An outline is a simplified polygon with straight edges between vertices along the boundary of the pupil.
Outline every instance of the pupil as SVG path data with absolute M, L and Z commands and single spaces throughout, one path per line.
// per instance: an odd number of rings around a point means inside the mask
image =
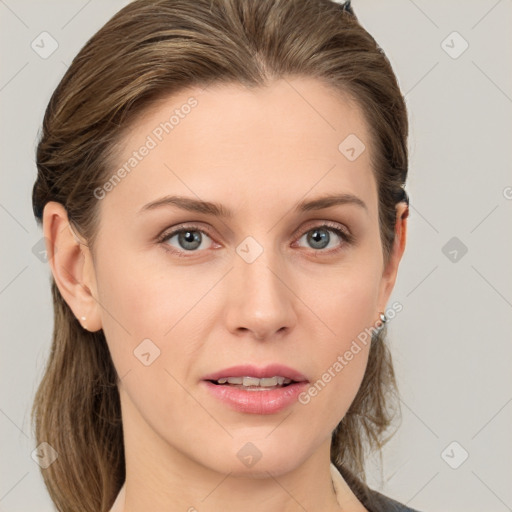
M 321 248 L 325 247 L 328 243 L 329 239 L 329 235 L 325 229 L 314 229 L 311 233 L 310 239 L 312 239 L 313 244 L 320 244 L 320 248 Z M 322 244 L 322 238 L 324 242 L 327 242 L 327 244 Z M 318 245 L 317 248 L 319 248 Z
M 182 242 L 182 246 L 187 249 L 195 249 L 200 246 L 201 236 L 199 232 L 190 230 L 189 231 L 185 231 L 180 234 L 180 241 Z M 193 244 L 192 248 L 186 244 Z

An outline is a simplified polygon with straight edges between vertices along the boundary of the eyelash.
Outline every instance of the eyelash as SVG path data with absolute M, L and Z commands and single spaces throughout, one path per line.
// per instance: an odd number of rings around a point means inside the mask
M 164 250 L 180 257 L 185 253 L 189 252 L 192 253 L 202 251 L 179 251 L 165 243 L 174 236 L 183 232 L 190 231 L 197 231 L 213 239 L 208 229 L 195 225 L 188 225 L 184 226 L 180 225 L 175 229 L 163 233 L 156 239 L 157 243 L 161 244 Z M 306 234 L 317 229 L 327 228 L 326 230 L 333 232 L 339 236 L 343 241 L 342 246 L 336 249 L 330 249 L 326 250 L 322 249 L 310 249 L 314 252 L 319 253 L 332 254 L 337 253 L 343 249 L 345 245 L 352 245 L 354 242 L 354 236 L 343 230 L 336 224 L 325 222 L 325 223 L 313 226 L 302 232 L 298 239 L 302 238 Z

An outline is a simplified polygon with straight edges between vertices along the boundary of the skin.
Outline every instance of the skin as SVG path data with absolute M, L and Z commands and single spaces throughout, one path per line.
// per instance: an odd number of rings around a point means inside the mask
M 380 312 L 386 310 L 406 241 L 406 204 L 397 205 L 394 249 L 385 267 L 379 233 L 377 188 L 370 164 L 371 141 L 361 112 L 354 103 L 314 79 L 299 78 L 275 81 L 269 87 L 249 90 L 235 84 L 188 89 L 164 100 L 138 119 L 120 147 L 117 165 L 121 166 L 156 127 L 193 95 L 199 103 L 99 204 L 101 225 L 93 250 L 76 242 L 61 204 L 49 202 L 44 209 L 44 227 L 53 275 L 65 300 L 88 331 L 103 329 L 118 373 L 126 456 L 126 512 L 149 510 L 248 511 L 340 511 L 365 511 L 346 484 L 337 500 L 329 474 L 331 432 L 342 419 L 358 391 L 367 363 L 369 343 L 306 406 L 298 402 L 276 414 L 260 415 L 236 412 L 209 395 L 201 385 L 202 376 L 235 364 L 280 362 L 297 369 L 315 383 L 364 329 L 374 326 Z M 223 219 L 167 206 L 139 214 L 140 207 L 169 193 L 221 203 L 235 212 L 232 219 Z M 335 192 L 355 194 L 367 205 L 367 210 L 351 203 L 299 214 L 292 212 L 297 202 Z M 192 249 L 177 236 L 160 243 L 154 240 L 161 232 L 187 222 L 209 230 Z M 331 230 L 321 231 L 328 240 L 321 248 L 305 236 L 326 221 L 348 230 L 355 239 L 350 245 Z M 355 134 L 367 147 L 355 161 L 349 161 L 337 148 L 349 134 Z M 147 367 L 132 353 L 146 337 L 160 348 L 160 355 Z M 235 249 L 250 235 L 264 250 L 252 264 L 240 257 Z M 263 454 L 251 468 L 241 463 L 236 453 L 249 441 Z M 182 255 L 163 250 L 167 244 Z

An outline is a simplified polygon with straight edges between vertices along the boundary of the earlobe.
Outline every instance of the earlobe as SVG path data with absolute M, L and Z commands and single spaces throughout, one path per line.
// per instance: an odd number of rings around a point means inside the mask
M 84 328 L 93 332 L 102 328 L 99 304 L 96 298 L 97 290 L 91 253 L 85 242 L 79 238 L 72 228 L 68 218 L 67 212 L 63 205 L 57 202 L 51 201 L 46 204 L 43 213 L 43 231 L 47 246 L 48 259 L 55 282 L 62 296 Z

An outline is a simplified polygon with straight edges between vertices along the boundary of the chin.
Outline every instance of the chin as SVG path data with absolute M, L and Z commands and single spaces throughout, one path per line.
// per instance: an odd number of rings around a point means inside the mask
M 234 477 L 248 477 L 256 479 L 260 479 L 269 478 L 269 474 L 276 477 L 292 471 L 306 460 L 310 454 L 305 449 L 304 444 L 295 445 L 281 441 L 279 444 L 256 440 L 238 443 L 237 441 L 235 448 L 231 450 L 232 456 L 227 458 L 224 454 L 219 454 L 218 458 L 212 462 L 211 468 L 222 473 L 230 473 Z

